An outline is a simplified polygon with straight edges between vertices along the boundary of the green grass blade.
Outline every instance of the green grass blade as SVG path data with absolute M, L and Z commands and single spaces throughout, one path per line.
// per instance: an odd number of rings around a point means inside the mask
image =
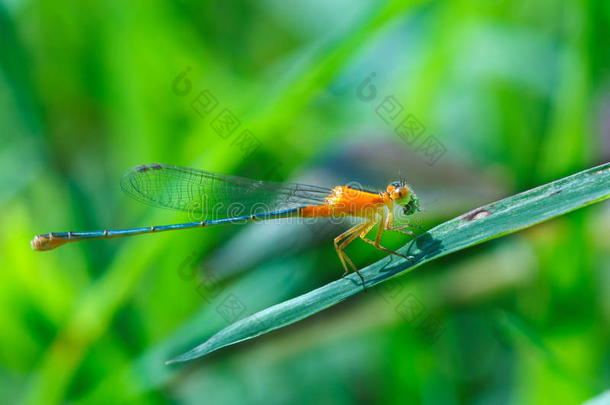
M 391 255 L 361 270 L 368 288 L 399 274 L 407 272 L 431 260 L 500 236 L 508 234 L 610 197 L 610 163 L 601 165 L 487 205 L 439 225 L 416 238 L 400 249 L 401 253 L 415 256 L 409 261 Z M 359 279 L 354 273 L 305 294 L 268 308 L 228 326 L 197 347 L 167 362 L 171 363 L 192 360 L 229 345 L 255 337 L 298 321 L 338 303 L 363 290 Z

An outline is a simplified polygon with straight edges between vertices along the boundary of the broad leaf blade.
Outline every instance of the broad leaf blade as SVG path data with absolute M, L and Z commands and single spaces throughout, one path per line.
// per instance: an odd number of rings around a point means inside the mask
M 367 287 L 373 286 L 398 274 L 407 272 L 427 262 L 450 253 L 533 225 L 549 219 L 610 197 L 610 162 L 602 165 L 504 199 L 479 208 L 442 224 L 417 237 L 398 251 L 404 254 L 413 255 L 414 259 L 408 261 L 394 256 L 389 256 L 361 270 L 366 282 Z M 255 337 L 290 324 L 314 314 L 340 302 L 353 295 L 362 291 L 360 280 L 354 273 L 310 292 L 276 305 L 236 322 L 222 330 L 200 345 L 168 362 L 168 363 L 187 361 L 200 357 L 225 346 Z

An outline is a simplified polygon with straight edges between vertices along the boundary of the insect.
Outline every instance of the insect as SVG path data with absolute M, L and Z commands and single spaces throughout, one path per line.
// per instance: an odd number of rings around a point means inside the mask
M 383 247 L 380 242 L 384 231 L 398 231 L 413 236 L 413 232 L 407 229 L 416 226 L 408 224 L 393 226 L 394 206 L 400 206 L 404 215 L 410 215 L 420 210 L 418 197 L 404 181 L 390 183 L 384 191 L 376 192 L 343 185 L 330 188 L 294 183 L 282 183 L 261 181 L 164 164 L 149 164 L 135 167 L 126 173 L 121 180 L 121 187 L 128 195 L 145 204 L 188 212 L 205 220 L 186 223 L 116 230 L 107 230 L 87 232 L 65 232 L 37 235 L 31 242 L 32 249 L 40 251 L 51 250 L 70 242 L 97 239 L 109 239 L 140 234 L 227 224 L 293 217 L 311 218 L 348 216 L 360 218 L 364 220 L 333 239 L 334 246 L 344 270 L 344 276 L 351 270 L 357 273 L 364 285 L 364 279 L 353 262 L 345 252 L 345 248 L 358 238 L 386 253 L 410 259 L 410 257 Z M 377 224 L 379 228 L 373 241 L 366 236 Z

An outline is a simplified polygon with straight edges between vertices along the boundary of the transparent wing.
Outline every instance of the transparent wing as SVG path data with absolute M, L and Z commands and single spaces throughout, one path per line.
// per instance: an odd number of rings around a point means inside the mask
M 121 186 L 124 192 L 135 199 L 148 205 L 184 211 L 204 219 L 213 219 L 226 218 L 307 206 L 325 204 L 325 198 L 332 190 L 328 188 L 294 183 L 283 183 L 260 181 L 234 176 L 225 175 L 194 169 L 162 164 L 139 165 L 126 173 L 121 180 Z

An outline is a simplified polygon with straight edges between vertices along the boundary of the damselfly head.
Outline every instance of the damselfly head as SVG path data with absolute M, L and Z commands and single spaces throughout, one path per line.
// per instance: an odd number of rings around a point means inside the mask
M 409 201 L 411 196 L 412 192 L 409 186 L 405 182 L 401 181 L 391 182 L 387 187 L 385 191 L 389 194 L 390 198 L 401 205 Z
M 397 203 L 401 205 L 403 209 L 403 213 L 406 215 L 410 215 L 419 210 L 419 200 L 415 194 L 403 179 L 389 184 L 387 187 L 386 191 L 393 200 Z

